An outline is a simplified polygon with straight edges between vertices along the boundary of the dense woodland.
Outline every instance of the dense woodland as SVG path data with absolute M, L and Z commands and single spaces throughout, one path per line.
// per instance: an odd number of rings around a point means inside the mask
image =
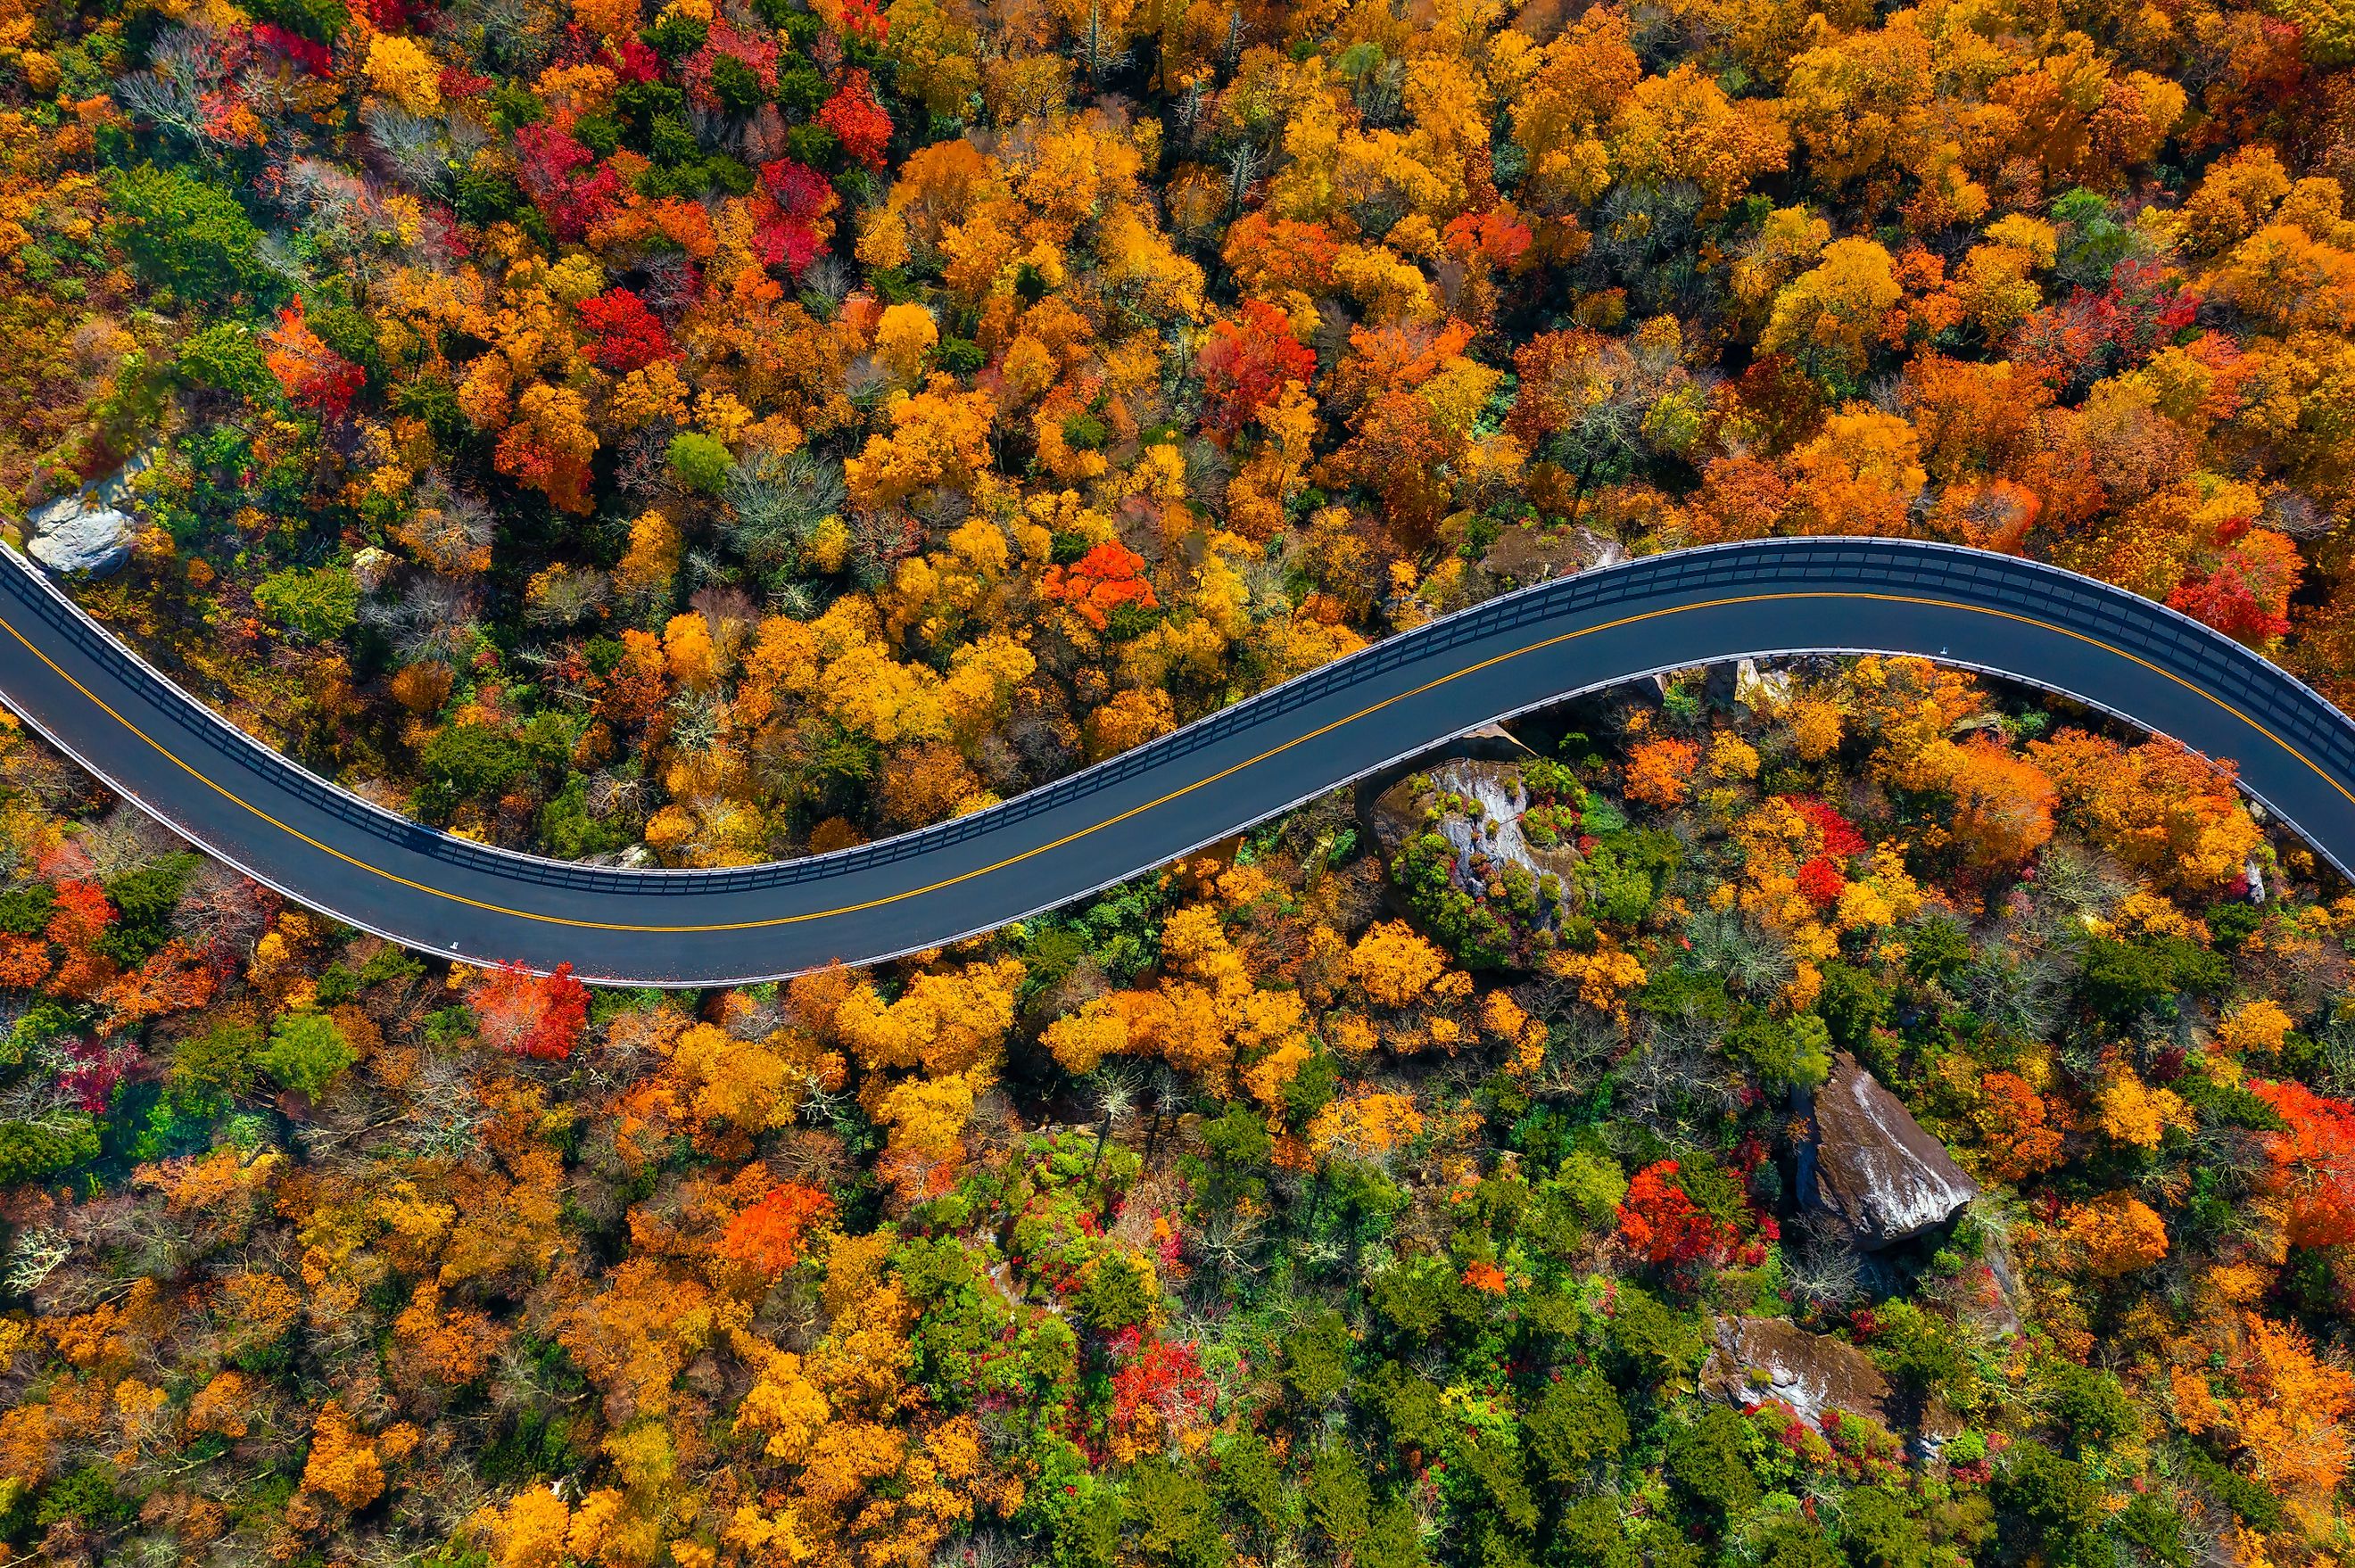
M 1867 6 L 1697 0 L 1668 5 L 969 0 L 681 0 L 650 15 L 625 0 L 271 1 L 41 7 L 13 0 L 0 20 L 0 493 L 27 507 L 134 462 L 135 550 L 85 602 L 239 721 L 380 799 L 474 837 L 553 853 L 721 865 L 835 847 L 1001 799 L 1421 619 L 1613 553 L 1785 532 L 1910 533 L 2035 554 L 2128 585 L 2273 651 L 2328 692 L 2355 694 L 2355 606 L 2339 520 L 2355 488 L 2355 221 L 2341 215 L 2355 154 L 2355 27 L 2323 3 Z
M 430 965 L 289 906 L 185 852 L 27 739 L 0 757 L 12 890 L 0 898 L 6 1249 L 0 1269 L 0 1534 L 43 1560 L 709 1568 L 1224 1568 L 1326 1562 L 1379 1568 L 2318 1564 L 2344 1560 L 2355 1284 L 2355 903 L 2249 818 L 2226 776 L 2167 742 L 2105 734 L 1914 662 L 1861 660 L 1716 701 L 1700 681 L 1564 715 L 1514 827 L 1574 864 L 1536 881 L 1484 851 L 1455 873 L 1434 846 L 1465 806 L 1430 780 L 1386 865 L 1348 795 L 1092 902 L 922 960 L 695 997 Z M 1951 1221 L 1896 1248 L 1863 1253 L 1800 1200 L 1806 1097 L 1851 1058 L 1891 1087 L 1983 1189 Z M 1750 1374 L 1706 1369 L 1726 1322 L 1779 1318 L 1857 1394 L 1802 1410 Z
M 1430 773 L 1372 803 L 1342 794 L 1203 858 L 948 953 L 731 992 L 661 996 L 421 961 L 281 901 L 178 845 L 0 720 L 0 1530 L 13 1561 L 532 1568 L 1881 1568 L 2327 1565 L 2355 1559 L 2343 1506 L 2355 1408 L 2355 899 L 2181 749 L 1910 660 L 1860 660 L 1667 683 L 1532 720 L 1502 815 Z M 2354 700 L 2355 16 L 2332 3 L 1566 0 L 0 0 L 0 496 L 9 517 L 124 475 L 127 560 L 70 591 L 237 723 L 384 804 L 480 839 L 573 859 L 722 866 L 853 844 L 1011 795 L 1434 614 L 1622 554 L 1787 532 L 1917 534 L 2054 560 L 2175 605 Z M 1934 1228 L 1870 1251 L 1806 1201 L 1825 1089 L 1869 1072 L 1980 1190 Z M 1724 1349 L 1762 1321 L 1841 1379 L 1822 1408 Z

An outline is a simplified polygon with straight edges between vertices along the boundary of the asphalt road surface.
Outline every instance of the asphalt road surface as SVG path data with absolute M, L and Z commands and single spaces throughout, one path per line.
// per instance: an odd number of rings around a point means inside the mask
M 1765 654 L 1870 652 L 1918 655 L 2037 683 L 2238 763 L 2242 784 L 2344 872 L 2355 860 L 2355 724 L 2282 670 L 2185 617 L 2121 590 L 2009 557 L 1897 539 L 1764 540 L 1655 556 L 1529 588 L 1397 636 L 1082 773 L 961 820 L 824 857 L 718 871 L 638 871 L 587 867 L 510 854 L 450 837 L 358 801 L 234 729 L 131 655 L 13 550 L 0 557 L 0 700 L 100 777 L 200 847 L 300 902 L 417 950 L 480 964 L 513 962 L 607 982 L 674 986 L 739 984 L 900 955 L 997 927 L 1166 862 L 1487 721 L 1647 673 Z

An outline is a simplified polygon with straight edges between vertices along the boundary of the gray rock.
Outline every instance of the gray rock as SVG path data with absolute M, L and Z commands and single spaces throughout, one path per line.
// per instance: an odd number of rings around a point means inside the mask
M 1713 1324 L 1713 1345 L 1700 1375 L 1702 1396 L 1743 1408 L 1775 1401 L 1787 1404 L 1811 1427 L 1818 1426 L 1826 1412 L 1838 1409 L 1891 1425 L 1891 1387 L 1867 1353 L 1846 1341 L 1801 1330 L 1786 1318 L 1721 1317 Z
M 54 571 L 103 576 L 118 569 L 128 559 L 138 524 L 134 517 L 100 501 L 94 494 L 85 493 L 56 499 L 33 511 L 27 518 L 27 554 Z
M 399 564 L 398 560 L 388 552 L 372 546 L 362 549 L 353 558 L 350 570 L 357 586 L 364 592 L 373 592 L 383 584 Z
M 1787 670 L 1761 671 L 1754 659 L 1745 658 L 1737 662 L 1733 696 L 1736 702 L 1755 711 L 1775 711 L 1790 700 L 1796 689 L 1795 677 Z
M 1836 1055 L 1831 1078 L 1816 1095 L 1813 1109 L 1814 1136 L 1807 1149 L 1813 1183 L 1802 1185 L 1802 1193 L 1861 1250 L 1875 1251 L 1923 1232 L 1948 1221 L 1979 1194 L 1977 1183 L 1955 1163 L 1943 1144 L 1922 1128 L 1902 1104 L 1848 1052 Z
M 1567 884 L 1580 859 L 1574 848 L 1564 846 L 1543 848 L 1529 841 L 1520 821 L 1529 803 L 1517 763 L 1458 757 L 1433 764 L 1389 787 L 1372 801 L 1367 817 L 1386 859 L 1393 859 L 1400 845 L 1414 835 L 1435 828 L 1455 850 L 1457 880 L 1470 882 L 1476 853 L 1496 865 L 1518 865 L 1534 877 L 1554 874 Z M 1434 794 L 1450 795 L 1477 804 L 1477 816 L 1460 810 L 1444 811 L 1435 824 L 1426 824 L 1426 812 Z M 1499 731 L 1498 748 L 1507 742 L 1529 754 L 1516 741 Z M 1417 779 L 1429 779 L 1429 788 L 1415 788 Z

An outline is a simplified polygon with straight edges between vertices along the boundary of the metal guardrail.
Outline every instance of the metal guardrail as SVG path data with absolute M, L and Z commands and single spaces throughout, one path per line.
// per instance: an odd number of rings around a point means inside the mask
M 1127 752 L 966 817 L 815 858 L 714 870 L 620 869 L 546 859 L 454 838 L 364 801 L 283 757 L 195 699 L 75 607 L 38 570 L 9 550 L 9 560 L 39 586 L 30 597 L 37 613 L 173 719 L 186 734 L 327 815 L 405 850 L 501 879 L 631 897 L 788 887 L 896 863 L 1012 827 L 1433 656 L 1514 631 L 1556 623 L 1566 632 L 1604 610 L 1636 612 L 1715 593 L 1807 590 L 1923 593 L 2045 619 L 2169 668 L 2198 668 L 2203 685 L 2342 778 L 2355 778 L 2355 724 L 2296 678 L 2230 639 L 2165 606 L 2106 584 L 2024 560 L 1913 540 L 1806 539 L 1750 541 L 1646 557 L 1522 589 L 1395 636 L 1268 689 Z

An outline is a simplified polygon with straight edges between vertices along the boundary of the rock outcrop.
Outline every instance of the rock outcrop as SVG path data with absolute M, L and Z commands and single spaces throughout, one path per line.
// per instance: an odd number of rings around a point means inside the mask
M 1508 734 L 1468 736 L 1441 760 L 1422 762 L 1412 773 L 1368 782 L 1358 797 L 1361 826 L 1378 847 L 1389 872 L 1389 895 L 1400 910 L 1469 963 L 1517 966 L 1553 942 L 1560 923 L 1574 907 L 1581 810 L 1568 800 L 1533 800 L 1522 769 L 1532 754 Z
M 1487 574 L 1508 584 L 1527 585 L 1626 560 L 1625 546 L 1582 527 L 1541 528 L 1530 527 L 1507 527 L 1485 553 L 1479 564 Z
M 1950 1220 L 1978 1194 L 1978 1184 L 1954 1161 L 1943 1144 L 1922 1128 L 1902 1104 L 1847 1051 L 1836 1055 L 1831 1078 L 1814 1096 L 1814 1135 L 1804 1153 L 1801 1193 L 1859 1248 L 1872 1252 L 1917 1235 Z
M 27 554 L 55 571 L 102 576 L 116 571 L 128 558 L 141 524 L 127 509 L 130 483 L 152 463 L 152 454 L 141 453 L 114 474 L 36 508 L 26 517 Z
M 1477 858 L 1499 866 L 1519 866 L 1535 877 L 1550 874 L 1567 878 L 1579 860 L 1574 848 L 1557 844 L 1544 847 L 1532 841 L 1521 820 L 1529 804 L 1518 767 L 1508 763 L 1451 759 L 1394 784 L 1373 801 L 1369 819 L 1384 854 L 1391 855 L 1411 836 L 1433 830 L 1443 835 L 1455 852 L 1457 877 L 1469 880 Z M 1436 822 L 1427 820 L 1433 801 L 1453 797 L 1457 806 L 1442 810 Z
M 138 526 L 135 517 L 80 494 L 59 498 L 34 510 L 27 518 L 28 555 L 53 571 L 102 576 L 119 568 L 128 558 Z
M 1838 1410 L 1867 1416 L 1884 1425 L 1891 1424 L 1890 1385 L 1866 1352 L 1842 1340 L 1801 1330 L 1786 1318 L 1721 1317 L 1713 1323 L 1713 1344 L 1700 1376 L 1702 1396 L 1744 1408 L 1774 1401 L 1788 1404 L 1809 1426 L 1818 1426 L 1826 1411 Z

